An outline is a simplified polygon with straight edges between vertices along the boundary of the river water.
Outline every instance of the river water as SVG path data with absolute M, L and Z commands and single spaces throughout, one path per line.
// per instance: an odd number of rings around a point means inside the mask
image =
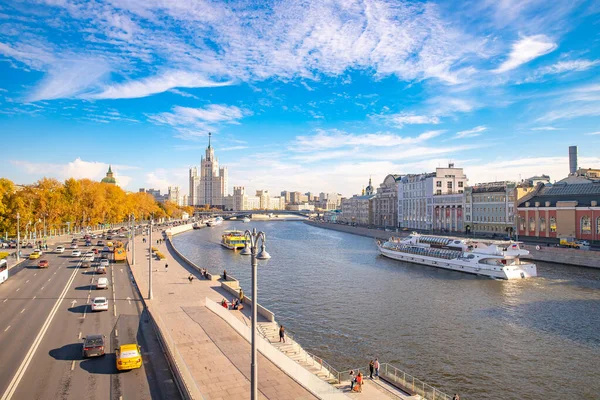
M 273 258 L 258 265 L 259 302 L 275 313 L 276 320 L 285 326 L 306 350 L 323 358 L 339 370 L 366 366 L 371 358 L 378 357 L 381 362 L 388 362 L 451 395 L 457 392 L 465 399 L 600 399 L 600 270 L 538 262 L 538 277 L 529 280 L 499 281 L 392 260 L 380 256 L 373 239 L 311 226 L 300 222 L 227 222 L 217 227 L 191 231 L 174 237 L 174 246 L 198 265 L 216 273 L 226 268 L 228 273 L 239 279 L 243 290 L 250 295 L 250 258 L 219 246 L 221 231 L 232 228 L 247 229 L 254 227 L 267 233 L 267 249 Z

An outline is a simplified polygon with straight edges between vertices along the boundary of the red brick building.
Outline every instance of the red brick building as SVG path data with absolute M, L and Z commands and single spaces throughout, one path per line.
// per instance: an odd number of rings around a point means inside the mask
M 552 238 L 573 237 L 583 240 L 600 242 L 600 181 L 590 181 L 586 183 L 557 183 L 553 185 L 541 185 L 532 193 L 519 202 L 518 211 L 517 228 L 520 236 L 525 237 Z

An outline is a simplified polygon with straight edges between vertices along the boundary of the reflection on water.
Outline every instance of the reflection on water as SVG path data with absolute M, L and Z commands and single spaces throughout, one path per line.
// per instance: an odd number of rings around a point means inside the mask
M 597 399 L 600 388 L 598 376 L 600 353 L 600 270 L 538 263 L 539 278 L 517 281 L 499 281 L 387 259 L 380 256 L 372 239 L 314 227 L 298 222 L 277 222 L 237 223 L 237 229 L 254 227 L 267 233 L 267 249 L 273 259 L 259 263 L 259 302 L 274 312 L 278 321 L 287 326 L 306 349 L 322 357 L 339 369 L 365 366 L 372 357 L 390 362 L 448 393 L 459 392 L 464 399 L 549 399 L 572 398 Z M 174 242 L 180 251 L 199 265 L 213 272 L 222 272 L 223 268 L 240 280 L 245 291 L 250 292 L 250 259 L 219 246 L 221 231 L 235 227 L 232 222 L 217 227 L 193 231 L 175 237 Z

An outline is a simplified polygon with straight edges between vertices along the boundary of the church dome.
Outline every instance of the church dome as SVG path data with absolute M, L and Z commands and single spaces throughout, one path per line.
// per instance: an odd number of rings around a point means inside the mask
M 116 179 L 114 178 L 111 166 L 109 166 L 108 173 L 107 171 L 106 177 L 101 180 L 101 183 L 113 184 L 114 186 L 116 183 Z

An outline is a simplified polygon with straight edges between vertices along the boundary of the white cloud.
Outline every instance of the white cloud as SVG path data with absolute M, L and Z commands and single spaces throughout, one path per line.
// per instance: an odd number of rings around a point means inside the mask
M 537 69 L 532 75 L 522 81 L 522 82 L 535 82 L 543 80 L 545 76 L 555 75 L 573 72 L 578 72 L 585 71 L 598 65 L 600 65 L 600 60 L 591 60 L 581 59 L 579 60 L 574 60 L 560 61 L 554 64 Z
M 401 127 L 406 124 L 440 124 L 440 119 L 436 116 L 418 115 L 407 113 L 400 113 L 387 116 L 385 117 L 396 126 Z
M 478 136 L 480 136 L 482 132 L 486 131 L 488 128 L 485 126 L 478 126 L 474 128 L 469 130 L 461 131 L 457 132 L 455 136 L 456 139 L 465 138 L 470 138 Z
M 600 135 L 600 131 L 596 131 L 598 132 L 590 132 L 584 134 L 590 136 L 595 135 Z
M 317 150 L 331 149 L 352 146 L 388 147 L 393 146 L 421 143 L 444 133 L 444 130 L 427 131 L 415 137 L 403 137 L 390 133 L 385 132 L 381 133 L 355 134 L 348 133 L 337 129 L 327 130 L 317 129 L 315 135 L 307 136 L 297 136 L 292 144 L 293 151 L 302 151 L 311 152 Z
M 17 160 L 11 161 L 12 164 L 23 170 L 28 174 L 40 178 L 46 176 L 51 176 L 60 180 L 64 180 L 70 178 L 81 179 L 85 178 L 98 181 L 104 178 L 109 167 L 108 163 L 93 161 L 85 161 L 78 158 L 73 161 L 65 164 L 38 163 L 21 160 Z M 131 182 L 131 177 L 126 175 L 121 175 L 121 171 L 134 170 L 138 168 L 133 166 L 111 164 L 118 186 L 125 187 Z
M 198 97 L 190 93 L 186 92 L 176 89 L 170 89 L 169 92 L 180 95 L 180 96 L 185 97 L 191 98 L 198 99 Z
M 512 49 L 506 60 L 496 69 L 492 72 L 501 73 L 506 72 L 516 68 L 523 64 L 530 62 L 534 59 L 554 51 L 557 47 L 556 43 L 552 42 L 551 39 L 544 35 L 535 35 L 531 36 L 523 37 L 512 45 Z
M 541 127 L 535 127 L 530 129 L 533 131 L 553 131 L 560 130 L 562 129 L 551 126 L 539 126 Z
M 232 80 L 219 82 L 211 80 L 200 74 L 193 73 L 182 71 L 169 71 L 159 75 L 136 81 L 132 81 L 120 84 L 114 84 L 106 87 L 99 93 L 86 95 L 85 97 L 93 99 L 110 99 L 133 98 L 145 97 L 151 95 L 164 92 L 179 87 L 188 88 L 211 87 L 227 86 L 233 84 Z

